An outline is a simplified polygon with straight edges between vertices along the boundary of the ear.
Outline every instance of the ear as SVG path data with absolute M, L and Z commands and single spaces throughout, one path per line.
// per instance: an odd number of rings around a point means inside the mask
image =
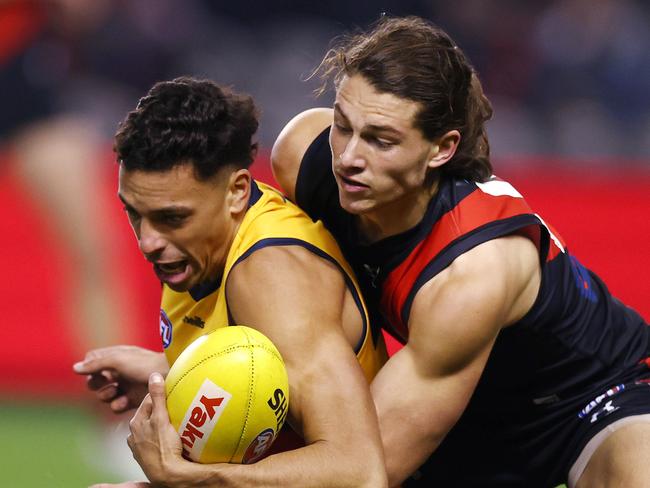
M 238 215 L 246 211 L 249 202 L 252 176 L 248 169 L 239 169 L 232 172 L 229 179 L 226 198 L 226 204 L 231 215 Z
M 441 166 L 451 159 L 454 155 L 460 142 L 461 136 L 459 130 L 452 130 L 439 137 L 432 145 L 427 164 L 428 168 L 436 168 Z

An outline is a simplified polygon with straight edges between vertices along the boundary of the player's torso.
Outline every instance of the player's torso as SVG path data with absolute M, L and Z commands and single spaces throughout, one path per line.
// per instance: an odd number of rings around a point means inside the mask
M 343 258 L 337 244 L 320 222 L 315 222 L 275 190 L 263 184 L 254 182 L 249 207 L 229 252 L 222 278 L 216 282 L 204 284 L 188 292 L 178 293 L 164 286 L 161 307 L 160 331 L 166 357 L 171 364 L 190 343 L 201 335 L 217 328 L 234 325 L 229 314 L 225 294 L 225 285 L 229 274 L 238 263 L 245 259 L 254 251 L 269 246 L 301 246 L 338 267 L 344 276 L 349 289 L 345 314 L 351 319 L 346 321 L 347 326 L 346 335 L 355 351 L 366 376 L 370 381 L 387 358 L 383 339 L 378 332 L 372 333 L 366 309 L 352 271 Z
M 614 298 L 600 280 L 570 255 L 561 239 L 528 205 L 519 193 L 507 182 L 496 179 L 480 184 L 463 180 L 442 179 L 436 196 L 430 201 L 423 218 L 415 227 L 399 235 L 366 246 L 360 243 L 355 220 L 341 208 L 338 202 L 338 188 L 331 172 L 331 155 L 325 130 L 311 145 L 302 161 L 296 191 L 298 202 L 315 218 L 321 218 L 336 238 L 359 276 L 370 307 L 375 309 L 374 322 L 381 324 L 404 342 L 408 341 L 408 325 L 411 305 L 421 287 L 452 263 L 457 257 L 483 242 L 516 233 L 529 237 L 538 247 L 543 280 L 534 306 L 519 322 L 501 331 L 475 395 L 477 400 L 485 393 L 484 407 L 488 409 L 505 392 L 511 394 L 513 410 L 536 401 L 574 396 L 585 384 L 609 382 L 606 364 L 598 358 L 616 353 L 621 363 L 608 371 L 628 369 L 645 357 L 648 346 L 648 329 L 641 318 Z
M 431 202 L 425 216 L 418 226 L 404 234 L 402 239 L 391 239 L 355 252 L 365 259 L 363 268 L 373 270 L 382 312 L 388 325 L 403 341 L 407 341 L 411 305 L 424 284 L 443 271 L 459 256 L 482 243 L 513 234 L 525 235 L 537 246 L 541 268 L 541 281 L 535 302 L 520 321 L 501 330 L 472 400 L 477 412 L 485 413 L 498 409 L 500 415 L 506 410 L 526 422 L 535 418 L 538 406 L 566 402 L 581 402 L 582 395 L 590 396 L 592 390 L 609 386 L 617 381 L 617 375 L 633 370 L 648 355 L 650 336 L 648 328 L 640 316 L 613 297 L 603 282 L 570 254 L 561 236 L 530 208 L 522 196 L 508 182 L 494 178 L 484 184 L 460 180 L 442 180 L 438 194 Z
M 422 286 L 447 267 L 456 257 L 483 242 L 516 233 L 529 237 L 538 246 L 542 277 L 537 299 L 526 315 L 517 323 L 501 330 L 467 409 L 424 468 L 419 486 L 547 486 L 547 482 L 565 474 L 572 448 L 564 442 L 582 413 L 597 399 L 617 389 L 616 385 L 632 380 L 645 368 L 649 347 L 649 329 L 641 317 L 613 297 L 599 278 L 579 263 L 569 252 L 558 234 L 530 209 L 522 197 L 506 182 L 493 181 L 481 184 L 458 180 L 443 180 L 422 221 L 411 230 L 369 246 L 360 245 L 355 220 L 339 207 L 337 184 L 331 173 L 331 159 L 325 131 L 316 139 L 303 158 L 296 189 L 297 200 L 315 218 L 322 218 L 341 245 L 384 320 L 383 325 L 407 342 L 410 306 Z M 466 459 L 472 459 L 472 470 L 467 469 Z M 436 327 L 434 315 L 430 326 Z M 486 484 L 489 475 L 494 482 Z

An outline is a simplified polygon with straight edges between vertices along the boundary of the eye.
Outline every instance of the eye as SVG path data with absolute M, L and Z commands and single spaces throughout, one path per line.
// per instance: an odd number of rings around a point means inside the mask
M 334 126 L 336 129 L 338 131 L 342 133 L 351 133 L 352 131 L 350 127 L 346 126 L 336 122 L 334 122 Z
M 395 145 L 397 143 L 390 141 L 389 141 L 379 138 L 373 138 L 371 141 L 374 145 L 381 149 L 388 149 Z
M 132 208 L 124 206 L 123 209 L 126 213 L 129 220 L 133 222 L 134 221 L 136 221 L 140 219 L 140 215 Z
M 178 227 L 182 225 L 186 220 L 186 215 L 170 214 L 169 215 L 165 215 L 161 217 L 161 223 L 170 227 Z

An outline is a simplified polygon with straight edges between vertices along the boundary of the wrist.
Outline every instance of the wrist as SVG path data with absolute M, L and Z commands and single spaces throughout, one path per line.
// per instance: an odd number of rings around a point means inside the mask
M 191 473 L 189 469 L 192 463 L 182 458 L 176 459 L 170 459 L 164 454 L 155 466 L 148 466 L 147 470 L 144 465 L 140 463 L 148 479 L 153 487 L 160 488 L 183 488 L 193 486 L 189 483 L 191 480 Z
M 224 464 L 203 464 L 191 462 L 181 458 L 181 460 L 173 464 L 168 471 L 169 482 L 165 486 L 171 488 L 205 488 L 213 486 L 226 486 L 226 478 L 223 473 L 224 469 L 232 465 Z

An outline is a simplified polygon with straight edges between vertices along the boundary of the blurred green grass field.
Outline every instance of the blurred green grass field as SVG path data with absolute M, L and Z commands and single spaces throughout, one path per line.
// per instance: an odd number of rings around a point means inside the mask
M 35 402 L 13 403 L 0 400 L 0 460 L 1 486 L 9 488 L 63 488 L 86 487 L 97 482 L 117 482 L 116 477 L 101 466 L 102 461 L 101 432 L 97 419 L 83 408 L 47 402 L 39 403 Z
M 73 406 L 45 401 L 41 403 L 33 402 L 11 403 L 0 400 L 0 435 L 3 441 L 0 445 L 0 486 L 8 488 L 67 488 L 86 487 L 95 483 L 121 481 L 116 474 L 112 473 L 103 462 L 106 458 L 102 442 L 102 433 L 98 418 L 80 406 Z

